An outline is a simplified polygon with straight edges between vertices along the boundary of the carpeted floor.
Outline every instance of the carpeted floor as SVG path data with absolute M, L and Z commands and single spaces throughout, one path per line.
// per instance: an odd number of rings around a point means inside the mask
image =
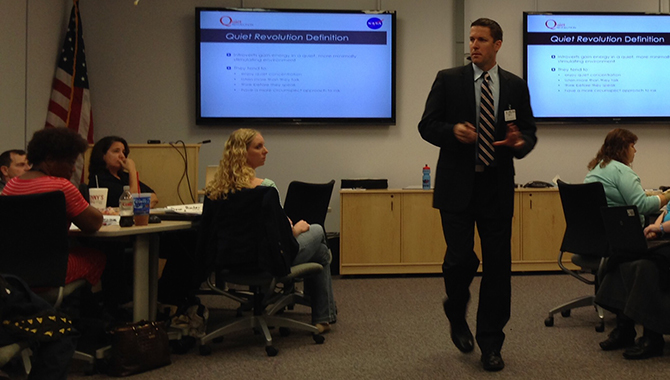
M 506 328 L 507 338 L 502 353 L 507 367 L 500 373 L 487 373 L 481 368 L 478 349 L 469 354 L 461 354 L 450 342 L 448 324 L 442 310 L 443 284 L 441 277 L 423 276 L 335 278 L 334 288 L 339 310 L 338 320 L 322 345 L 316 345 L 308 334 L 295 333 L 287 337 L 280 337 L 277 331 L 273 332 L 274 344 L 280 353 L 275 357 L 266 357 L 262 338 L 249 332 L 226 338 L 223 343 L 214 344 L 211 356 L 199 356 L 197 347 L 185 354 L 172 356 L 173 364 L 147 373 L 135 375 L 133 379 L 357 379 L 477 379 L 487 376 L 503 379 L 665 379 L 670 362 L 670 350 L 666 349 L 666 356 L 638 362 L 624 360 L 620 351 L 603 353 L 598 346 L 614 323 L 613 314 L 606 314 L 606 333 L 595 333 L 597 315 L 592 307 L 574 310 L 568 319 L 557 315 L 554 327 L 545 327 L 543 322 L 549 309 L 568 300 L 588 293 L 592 289 L 564 274 L 538 275 L 515 275 L 512 280 L 513 290 L 512 317 Z M 234 304 L 207 295 L 202 301 L 212 309 L 211 325 L 234 317 L 234 311 L 214 308 L 234 308 Z M 468 320 L 473 330 L 479 278 L 475 278 L 472 288 L 473 296 Z M 70 378 L 96 380 L 107 376 L 97 375 L 86 377 L 77 365 L 73 364 Z M 308 309 L 297 307 L 294 313 L 298 319 L 309 321 Z

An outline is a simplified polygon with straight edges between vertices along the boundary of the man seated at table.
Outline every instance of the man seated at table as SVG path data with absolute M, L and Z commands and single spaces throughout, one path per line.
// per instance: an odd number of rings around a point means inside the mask
M 26 152 L 22 150 L 12 149 L 13 150 L 8 150 L 0 154 L 0 193 L 2 191 L 9 180 L 13 178 L 21 175 L 31 168 L 26 158 Z

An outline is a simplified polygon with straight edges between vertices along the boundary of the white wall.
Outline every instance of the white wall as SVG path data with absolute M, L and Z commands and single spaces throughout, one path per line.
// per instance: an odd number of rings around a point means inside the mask
M 0 70 L 2 74 L 0 82 L 0 133 L 1 139 L 0 152 L 11 147 L 24 149 L 25 145 L 25 89 L 24 85 L 26 74 L 25 68 L 26 56 L 26 3 L 18 1 L 1 1 L 0 6 L 0 15 L 2 15 L 2 22 L 0 22 L 0 46 L 2 46 L 2 54 L 0 54 Z
M 13 0 L 0 2 L 0 45 L 2 49 L 0 56 L 0 70 L 2 74 L 0 82 L 0 151 L 16 148 L 25 148 L 33 132 L 44 127 L 53 78 L 55 71 L 57 58 L 60 51 L 68 21 L 72 0 Z
M 339 179 L 362 177 L 387 178 L 391 188 L 420 184 L 423 164 L 434 167 L 439 151 L 419 138 L 417 128 L 428 92 L 437 71 L 463 61 L 463 36 L 471 21 L 479 17 L 490 17 L 499 21 L 505 31 L 505 39 L 498 58 L 501 66 L 517 74 L 522 75 L 521 31 L 523 11 L 668 11 L 668 0 L 596 0 L 313 0 L 219 0 L 141 1 L 135 7 L 132 0 L 97 1 L 80 0 L 91 88 L 96 139 L 111 134 L 123 135 L 130 143 L 142 143 L 149 139 L 168 141 L 183 140 L 189 144 L 211 138 L 212 143 L 202 147 L 200 181 L 203 185 L 205 165 L 218 163 L 225 140 L 234 127 L 208 127 L 195 125 L 194 42 L 195 38 L 194 11 L 195 6 L 225 6 L 340 9 L 394 9 L 398 13 L 397 100 L 397 125 L 390 126 L 257 126 L 265 137 L 270 152 L 266 166 L 259 169 L 259 175 L 274 179 L 283 194 L 291 180 L 322 182 L 336 178 L 337 184 L 326 225 L 328 231 L 339 231 Z M 0 2 L 0 42 L 3 47 L 0 63 L 4 78 L 0 82 L 0 150 L 25 145 L 26 136 L 43 126 L 56 62 L 72 0 L 13 0 Z M 539 125 L 539 144 L 527 158 L 517 161 L 517 183 L 523 183 L 535 179 L 550 180 L 557 174 L 567 181 L 580 182 L 586 173 L 586 164 L 599 148 L 605 135 L 614 126 L 558 125 Z M 624 125 L 640 136 L 634 167 L 646 188 L 670 184 L 662 158 L 670 138 L 669 125 Z

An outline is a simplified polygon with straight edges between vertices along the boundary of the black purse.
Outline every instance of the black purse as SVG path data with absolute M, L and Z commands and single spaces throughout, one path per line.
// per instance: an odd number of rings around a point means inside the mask
M 161 322 L 138 321 L 114 328 L 111 332 L 112 336 L 112 352 L 109 370 L 109 375 L 116 376 L 126 376 L 150 370 L 171 364 L 169 340 L 165 325 Z

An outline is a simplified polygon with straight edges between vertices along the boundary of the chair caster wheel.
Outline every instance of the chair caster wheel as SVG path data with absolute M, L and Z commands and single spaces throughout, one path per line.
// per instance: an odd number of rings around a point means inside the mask
M 280 327 L 279 330 L 280 336 L 285 337 L 290 335 L 291 334 L 291 330 L 289 328 L 285 327 Z
M 552 316 L 548 316 L 544 321 L 545 326 L 550 327 L 554 325 L 554 317 Z
M 604 332 L 605 328 L 604 323 L 604 321 L 601 321 L 595 328 L 596 332 Z
M 266 346 L 265 348 L 267 355 L 267 356 L 272 357 L 276 356 L 278 352 L 278 350 L 272 346 Z
M 178 355 L 185 354 L 193 347 L 195 346 L 196 342 L 195 338 L 190 336 L 185 336 L 178 340 L 170 341 L 170 346 L 173 353 Z
M 207 356 L 211 354 L 212 353 L 212 349 L 210 345 L 200 345 L 199 348 L 199 352 L 201 356 Z
M 313 334 L 313 340 L 314 340 L 316 344 L 323 344 L 325 340 L 325 338 L 323 335 L 317 334 Z
M 109 369 L 109 363 L 107 359 L 99 359 L 94 361 L 93 368 L 89 368 L 85 373 L 87 377 L 88 376 L 98 374 L 107 374 Z
M 570 317 L 571 313 L 571 310 L 565 310 L 561 312 L 561 316 L 566 317 Z

